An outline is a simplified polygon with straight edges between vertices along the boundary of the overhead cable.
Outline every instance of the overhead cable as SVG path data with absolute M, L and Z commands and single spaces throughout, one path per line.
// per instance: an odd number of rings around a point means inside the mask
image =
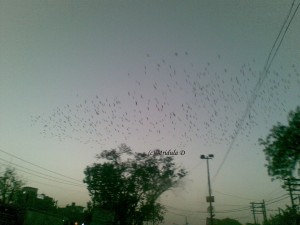
M 220 165 L 217 170 L 216 174 L 214 175 L 213 180 L 217 177 L 234 145 L 240 131 L 246 119 L 249 114 L 252 107 L 257 97 L 261 87 L 266 78 L 273 61 L 279 49 L 286 34 L 295 15 L 299 8 L 300 4 L 300 2 L 296 7 L 296 8 L 293 12 L 292 16 L 290 17 L 295 0 L 294 0 L 290 9 L 286 20 L 283 24 L 277 37 L 268 55 L 269 55 L 263 70 L 263 72 L 261 72 L 258 80 L 251 95 L 246 107 L 245 111 L 242 116 L 238 121 L 238 125 L 236 130 L 234 130 L 233 137 L 226 152 Z M 272 52 L 276 45 L 277 45 L 277 47 L 274 53 L 272 55 Z M 278 44 L 278 42 L 280 35 L 281 37 L 281 38 Z M 284 29 L 284 33 L 281 35 Z M 286 26 L 285 31 L 284 28 L 285 26 Z
M 0 152 L 4 152 L 3 153 L 15 158 L 26 163 L 41 169 L 48 172 L 58 175 L 62 177 L 76 181 L 80 183 L 82 183 L 82 182 L 78 180 L 68 176 L 62 174 L 54 171 L 50 170 L 38 165 L 23 159 L 13 154 L 7 152 L 2 149 L 0 149 Z

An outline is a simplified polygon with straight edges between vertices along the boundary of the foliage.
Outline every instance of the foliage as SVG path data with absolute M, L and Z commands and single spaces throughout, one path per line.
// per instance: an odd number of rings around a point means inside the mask
M 18 178 L 14 168 L 10 167 L 7 167 L 0 178 L 0 203 L 5 204 L 7 204 L 14 203 L 17 197 L 17 195 L 20 191 L 23 185 L 24 185 L 23 181 Z
M 242 225 L 241 223 L 234 219 L 226 218 L 224 219 L 220 219 L 222 220 L 216 219 L 217 220 L 213 223 L 216 225 Z
M 266 225 L 300 225 L 300 216 L 298 212 L 294 209 L 290 207 L 286 207 L 288 208 L 285 210 L 280 214 L 274 215 L 276 216 L 271 216 L 271 218 L 263 224 Z
M 122 225 L 133 224 L 141 224 L 145 221 L 154 221 L 155 224 L 163 221 L 163 217 L 165 210 L 163 206 L 156 202 L 162 193 L 176 186 L 187 173 L 184 169 L 176 167 L 173 157 L 167 157 L 157 154 L 151 156 L 145 153 L 133 153 L 131 149 L 123 143 L 118 149 L 106 150 L 96 156 L 97 160 L 102 160 L 102 163 L 95 163 L 84 170 L 85 176 L 84 181 L 87 185 L 92 201 L 94 207 L 101 207 L 102 209 L 109 210 L 114 213 L 114 223 Z
M 92 220 L 92 215 L 93 211 L 92 202 L 90 201 L 86 203 L 88 204 L 87 205 L 84 211 L 84 216 L 83 214 L 84 220 L 84 224 L 90 224 Z
M 279 123 L 271 129 L 270 133 L 265 140 L 261 139 L 259 140 L 260 144 L 264 146 L 264 152 L 266 156 L 268 172 L 274 179 L 284 179 L 288 177 L 292 177 L 297 164 L 300 162 L 300 107 L 297 107 L 295 111 L 291 111 L 288 116 L 288 125 L 286 126 Z

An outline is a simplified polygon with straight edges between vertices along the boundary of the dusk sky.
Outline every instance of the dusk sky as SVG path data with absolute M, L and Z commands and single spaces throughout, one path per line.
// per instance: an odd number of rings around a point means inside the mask
M 159 200 L 168 209 L 165 224 L 184 224 L 186 215 L 191 225 L 205 225 L 208 204 L 204 198 L 208 195 L 206 161 L 200 159 L 200 154 L 214 154 L 214 159 L 210 160 L 210 168 L 216 218 L 231 217 L 243 223 L 254 221 L 250 209 L 250 202 L 266 201 L 268 215 L 276 213 L 278 208 L 290 203 L 287 193 L 278 181 L 272 181 L 267 173 L 265 155 L 257 140 L 267 136 L 272 126 L 279 122 L 286 124 L 288 113 L 300 105 L 300 14 L 296 13 L 266 76 L 258 91 L 255 87 L 263 73 L 264 67 L 273 44 L 290 10 L 293 0 L 201 0 L 195 1 L 163 0 L 122 0 L 117 1 L 91 0 L 83 1 L 0 0 L 0 168 L 2 172 L 8 164 L 15 167 L 18 174 L 26 183 L 58 201 L 60 207 L 73 202 L 84 207 L 90 199 L 86 187 L 82 182 L 84 169 L 96 161 L 95 155 L 106 149 L 116 148 L 123 142 L 137 152 L 147 152 L 153 149 L 186 151 L 184 155 L 175 156 L 176 162 L 188 170 L 189 174 L 178 187 L 165 193 Z M 248 109 L 252 96 L 256 96 L 254 103 Z M 293 9 L 300 3 L 296 0 Z

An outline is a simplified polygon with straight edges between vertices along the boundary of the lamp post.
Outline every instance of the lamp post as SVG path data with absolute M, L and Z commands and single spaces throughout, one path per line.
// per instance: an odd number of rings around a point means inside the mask
M 210 195 L 212 194 L 211 191 L 210 175 L 209 168 L 209 159 L 211 159 L 215 156 L 212 154 L 210 154 L 206 156 L 205 155 L 201 155 L 200 158 L 202 159 L 206 159 L 207 165 L 208 184 L 209 191 L 209 195 L 206 199 L 208 203 L 209 201 L 209 205 L 210 221 L 210 225 L 213 225 L 213 215 L 214 217 L 213 213 L 212 202 L 214 202 L 214 196 Z

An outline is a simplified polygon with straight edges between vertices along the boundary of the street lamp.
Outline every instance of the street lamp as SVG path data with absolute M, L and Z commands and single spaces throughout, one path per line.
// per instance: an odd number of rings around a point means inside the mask
M 211 195 L 211 186 L 210 181 L 209 164 L 209 159 L 215 158 L 213 154 L 209 154 L 208 156 L 202 155 L 199 157 L 202 159 L 206 159 L 207 165 L 208 182 L 209 194 L 209 195 L 206 199 L 208 203 L 209 201 L 209 205 L 210 221 L 210 225 L 213 225 L 213 215 L 214 217 L 213 213 L 212 202 L 214 202 L 214 196 Z

